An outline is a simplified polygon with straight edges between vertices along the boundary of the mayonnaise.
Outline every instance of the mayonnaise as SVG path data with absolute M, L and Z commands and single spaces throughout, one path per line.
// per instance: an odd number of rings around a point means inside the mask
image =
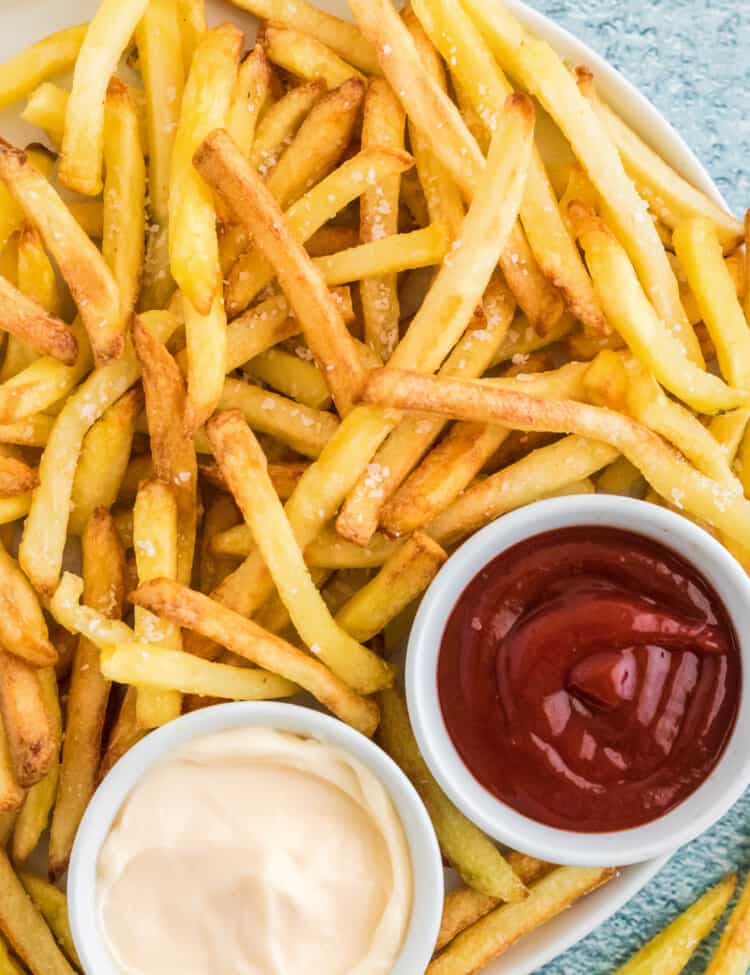
M 388 793 L 378 779 L 356 759 L 336 747 L 270 729 L 247 727 L 211 735 L 191 742 L 154 767 L 130 793 L 102 847 L 97 867 L 98 908 L 101 930 L 122 975 L 388 975 L 400 951 L 412 911 L 412 870 L 404 831 Z

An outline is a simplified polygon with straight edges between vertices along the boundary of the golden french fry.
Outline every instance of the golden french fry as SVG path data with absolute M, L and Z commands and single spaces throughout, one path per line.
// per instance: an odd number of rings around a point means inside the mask
M 215 209 L 211 192 L 192 165 L 192 155 L 208 133 L 225 122 L 236 80 L 242 33 L 231 25 L 225 24 L 204 34 L 195 52 L 183 95 L 181 112 L 171 159 L 169 209 L 169 244 L 171 273 L 182 291 L 188 354 L 189 413 L 186 421 L 192 430 L 198 429 L 215 408 L 223 383 L 226 348 L 226 321 L 222 299 L 222 277 L 219 259 Z
M 0 645 L 3 649 L 35 666 L 42 667 L 54 664 L 57 659 L 57 652 L 48 637 L 47 626 L 36 594 L 16 562 L 4 548 L 0 545 Z
M 398 342 L 400 313 L 396 275 L 392 274 L 384 277 L 367 279 L 361 283 L 360 290 L 364 319 L 364 338 L 385 363 Z M 370 84 L 365 101 L 362 134 L 363 149 L 375 146 L 398 150 L 404 150 L 405 114 L 388 83 L 382 79 L 374 79 Z M 396 175 L 378 183 L 363 194 L 360 204 L 360 238 L 363 243 L 398 233 L 398 207 L 401 184 L 400 176 Z
M 72 506 L 67 530 L 72 534 L 81 535 L 95 509 L 101 507 L 109 509 L 118 497 L 130 456 L 137 418 L 143 407 L 143 397 L 139 389 L 135 389 L 128 392 L 119 400 L 93 425 L 84 438 L 76 469 L 71 498 Z
M 76 361 L 77 351 L 76 339 L 68 326 L 58 318 L 48 313 L 43 307 L 16 288 L 6 279 L 0 276 L 0 319 L 3 329 L 24 342 L 28 343 L 40 353 L 49 355 L 70 366 Z
M 607 467 L 606 467 L 596 481 L 596 489 L 598 493 L 602 493 L 622 495 L 633 497 L 642 497 L 645 487 L 645 482 L 639 470 L 624 457 L 620 457 Z
M 181 33 L 185 76 L 189 74 L 195 53 L 207 30 L 205 6 L 205 0 L 177 0 L 179 21 Z
M 102 189 L 102 174 L 104 147 L 105 99 L 108 85 L 123 52 L 148 4 L 148 0 L 103 0 L 90 24 L 76 62 L 72 92 L 68 103 L 59 172 L 60 180 L 69 188 L 90 196 L 96 196 Z
M 19 874 L 19 878 L 34 904 L 46 922 L 66 956 L 78 969 L 82 967 L 76 951 L 69 922 L 67 898 L 64 893 L 52 884 L 45 880 L 29 873 L 25 872 Z
M 241 63 L 227 119 L 227 128 L 231 136 L 245 156 L 249 156 L 253 146 L 256 128 L 260 114 L 266 103 L 270 89 L 272 74 L 272 69 L 262 44 L 256 44 L 252 51 Z
M 165 481 L 151 480 L 140 485 L 133 510 L 133 541 L 139 585 L 156 578 L 176 579 L 178 567 L 178 512 L 175 491 Z M 182 704 L 181 694 L 176 691 L 156 691 L 150 688 L 141 688 L 137 691 L 136 716 L 139 727 L 150 729 L 167 723 L 180 715 Z M 176 650 L 182 649 L 181 635 L 178 627 L 140 607 L 135 608 L 134 633 L 139 640 Z
M 103 730 L 111 686 L 101 673 L 98 647 L 84 636 L 80 636 L 75 655 L 72 670 L 57 798 L 52 818 L 49 851 L 49 869 L 52 876 L 59 876 L 66 869 L 78 826 L 95 788 L 101 750 Z M 125 590 L 124 554 L 113 519 L 105 509 L 100 508 L 93 512 L 82 536 L 82 551 L 84 582 L 84 597 L 86 604 L 107 618 L 118 620 L 122 613 Z
M 222 533 L 237 523 L 241 516 L 232 498 L 225 495 L 219 495 L 208 506 L 203 520 L 198 578 L 200 591 L 207 594 L 213 591 L 216 587 L 231 571 L 235 564 L 233 560 L 224 558 L 214 550 L 214 542 Z
M 2 720 L 0 720 L 0 816 L 16 815 L 24 803 L 26 792 L 18 783 L 10 750 L 7 736 Z M 5 839 L 0 836 L 0 846 L 5 846 Z
M 116 283 L 102 256 L 75 219 L 51 185 L 30 163 L 25 153 L 0 140 L 0 176 L 30 221 L 39 231 L 50 254 L 56 261 L 79 309 L 97 359 L 100 363 L 120 356 L 124 343 L 123 334 L 124 326 Z
M 26 48 L 0 66 L 0 110 L 6 108 L 35 89 L 39 84 L 52 75 L 64 73 L 74 65 L 88 30 L 88 24 L 83 24 L 64 29 L 48 36 Z
M 36 669 L 12 654 L 1 651 L 0 656 L 0 708 L 17 781 L 20 786 L 27 788 L 42 780 L 56 760 L 60 737 L 55 735 L 52 718 L 47 709 Z
M 611 349 L 603 349 L 593 360 L 585 372 L 584 379 L 585 398 L 595 405 L 604 406 L 621 411 L 626 410 L 629 382 L 628 371 L 623 357 Z
M 366 693 L 388 685 L 392 679 L 391 668 L 375 654 L 355 641 L 336 625 L 312 582 L 293 531 L 267 473 L 265 456 L 238 412 L 220 413 L 209 422 L 208 433 L 215 453 L 244 517 L 251 528 L 258 548 L 300 636 L 316 655 L 355 690 Z
M 507 950 L 522 937 L 571 906 L 576 901 L 613 877 L 616 871 L 603 868 L 558 867 L 533 885 L 526 900 L 500 906 L 457 936 L 429 965 L 426 975 L 473 975 Z
M 70 95 L 69 91 L 51 82 L 44 82 L 31 93 L 24 109 L 21 113 L 21 118 L 30 124 L 44 129 L 55 148 L 61 146 L 64 134 L 65 116 Z
M 706 970 L 706 975 L 744 975 L 750 963 L 750 934 L 748 918 L 750 911 L 750 887 L 746 881 L 743 890 L 722 934 L 719 944 Z
M 5 940 L 0 937 L 0 975 L 25 975 L 24 971 L 19 964 L 11 956 Z
M 321 372 L 315 364 L 282 349 L 271 348 L 245 364 L 244 371 L 267 386 L 280 392 L 304 405 L 314 409 L 325 409 L 331 405 L 330 391 Z
M 711 434 L 723 450 L 730 464 L 734 461 L 740 447 L 750 416 L 750 409 L 740 409 L 713 418 L 709 426 Z
M 345 414 L 350 407 L 363 378 L 363 371 L 354 345 L 337 307 L 333 302 L 320 274 L 316 272 L 303 248 L 293 237 L 278 206 L 269 192 L 252 171 L 227 134 L 218 130 L 207 138 L 196 154 L 195 165 L 201 174 L 233 207 L 236 215 L 266 258 L 274 267 L 281 285 L 302 328 L 311 351 L 325 368 L 327 380 L 340 413 Z
M 290 497 L 308 466 L 304 463 L 288 462 L 290 463 L 275 463 L 269 464 L 268 472 L 274 487 L 281 500 L 285 501 Z M 229 487 L 219 466 L 214 463 L 208 464 L 199 464 L 199 472 L 206 480 L 222 490 L 229 491 Z
M 428 810 L 444 854 L 466 883 L 484 893 L 511 901 L 523 900 L 525 893 L 524 885 L 494 844 L 451 803 L 431 774 L 420 753 L 409 722 L 406 705 L 399 691 L 392 688 L 380 694 L 381 720 L 377 740 L 413 782 Z
M 721 246 L 714 224 L 706 217 L 693 217 L 679 224 L 673 236 L 674 247 L 702 316 L 713 341 L 722 374 L 730 385 L 750 391 L 750 326 L 745 318 L 734 283 L 723 259 Z
M 75 466 L 85 434 L 97 419 L 137 381 L 140 375 L 139 362 L 129 342 L 122 357 L 95 371 L 66 402 L 53 427 L 39 466 L 40 485 L 35 491 L 19 549 L 19 559 L 26 573 L 40 591 L 52 594 L 59 578 L 70 510 L 70 502 L 75 474 Z M 159 340 L 166 340 L 178 326 L 177 320 L 167 312 L 150 312 L 141 317 Z
M 729 875 L 705 894 L 674 921 L 667 928 L 648 943 L 617 971 L 616 975 L 647 975 L 658 971 L 660 975 L 679 975 L 698 945 L 712 930 L 732 897 L 736 883 L 736 875 Z
M 378 723 L 378 708 L 352 690 L 322 663 L 206 596 L 163 578 L 141 586 L 131 597 L 138 607 L 144 607 L 180 626 L 184 626 L 228 648 L 233 652 L 267 670 L 280 675 L 307 690 L 339 717 L 367 735 L 372 735 Z
M 363 78 L 362 74 L 336 54 L 332 49 L 312 35 L 292 28 L 269 26 L 264 33 L 264 42 L 269 59 L 292 74 L 308 80 L 319 78 L 325 81 L 330 90 L 353 78 Z
M 314 106 L 318 103 L 326 91 L 325 82 L 320 79 L 316 79 L 292 88 L 277 102 L 270 106 L 259 123 L 254 141 L 248 155 L 252 166 L 264 178 L 272 173 L 281 156 Z M 241 151 L 245 151 L 242 142 L 235 139 Z M 231 127 L 227 126 L 230 133 L 234 139 Z
M 436 265 L 450 253 L 450 245 L 442 225 L 430 225 L 425 228 L 377 239 L 325 257 L 315 258 L 312 262 L 328 286 L 340 285 L 351 282 L 377 279 L 406 270 Z
M 0 496 L 14 496 L 23 494 L 32 490 L 39 481 L 35 471 L 24 462 L 13 456 L 7 456 L 0 452 Z
M 65 958 L 57 945 L 54 937 L 15 873 L 5 852 L 0 849 L 0 929 L 15 953 L 34 975 L 74 975 L 74 970 Z
M 102 780 L 119 759 L 135 744 L 144 736 L 145 730 L 138 725 L 136 717 L 136 698 L 137 690 L 135 686 L 129 686 L 126 691 L 121 703 L 119 712 L 112 729 L 98 772 L 98 781 Z
M 103 226 L 102 253 L 111 269 L 120 294 L 120 313 L 127 324 L 135 310 L 140 289 L 144 258 L 146 171 L 143 148 L 140 142 L 136 110 L 128 87 L 114 77 L 110 83 L 107 92 L 104 133 L 104 159 L 106 170 L 103 198 Z
M 46 253 L 40 235 L 31 224 L 25 223 L 18 232 L 18 266 L 17 285 L 19 290 L 35 301 L 50 314 L 59 315 L 62 304 L 54 268 Z
M 178 561 L 177 578 L 187 583 L 191 578 L 197 527 L 197 459 L 192 437 L 185 427 L 186 396 L 184 383 L 177 364 L 162 343 L 150 333 L 138 317 L 133 325 L 133 339 L 142 370 L 152 454 L 156 476 L 174 488 L 178 511 Z
M 720 379 L 706 372 L 683 354 L 679 341 L 659 317 L 643 291 L 626 252 L 603 222 L 579 205 L 572 203 L 569 213 L 576 226 L 597 291 L 610 321 L 637 357 L 669 391 L 697 410 L 711 413 L 743 405 L 743 394 L 726 386 Z

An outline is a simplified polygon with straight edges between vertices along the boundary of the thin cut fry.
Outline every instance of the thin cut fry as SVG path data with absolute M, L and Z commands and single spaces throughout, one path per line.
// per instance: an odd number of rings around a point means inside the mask
M 75 362 L 77 353 L 77 344 L 74 336 L 67 325 L 58 318 L 48 313 L 43 307 L 16 288 L 5 278 L 0 276 L 0 321 L 4 330 L 37 349 L 39 353 L 47 354 L 71 366 Z
M 221 533 L 237 523 L 241 516 L 232 498 L 221 494 L 208 505 L 202 527 L 201 547 L 198 579 L 200 591 L 207 594 L 213 591 L 231 571 L 234 566 L 234 561 L 223 557 L 214 551 L 214 541 Z
M 112 729 L 98 772 L 98 781 L 101 781 L 116 763 L 127 751 L 143 737 L 145 730 L 139 727 L 136 717 L 136 701 L 137 687 L 129 686 L 126 691 L 121 703 L 117 718 Z
M 272 69 L 262 44 L 257 44 L 240 66 L 227 120 L 227 128 L 231 136 L 245 156 L 249 156 L 253 145 L 256 127 L 261 111 L 266 103 L 270 89 Z
M 265 30 L 264 41 L 269 59 L 292 74 L 305 79 L 322 78 L 331 90 L 352 78 L 362 78 L 361 73 L 338 56 L 333 50 L 313 36 L 294 29 L 270 26 Z
M 0 972 L 3 975 L 25 975 L 24 971 L 19 964 L 11 956 L 5 940 L 0 937 Z
M 67 710 L 67 717 L 57 798 L 52 820 L 49 851 L 49 869 L 52 876 L 59 876 L 66 868 L 79 823 L 95 788 L 101 750 L 102 736 L 111 684 L 101 675 L 98 648 L 84 636 L 80 636 L 74 659 Z M 119 619 L 122 613 L 125 590 L 124 555 L 117 530 L 109 513 L 100 508 L 91 515 L 82 539 L 82 551 L 84 582 L 84 598 L 87 605 L 108 618 Z
M 19 658 L 3 651 L 0 655 L 0 708 L 17 781 L 20 786 L 27 788 L 42 780 L 56 760 L 60 737 L 55 735 L 52 717 L 46 707 L 39 680 L 37 670 Z
M 330 392 L 320 369 L 313 363 L 283 349 L 271 348 L 244 365 L 245 373 L 264 383 L 268 386 L 313 409 L 325 409 L 331 405 Z
M 449 242 L 442 225 L 430 225 L 420 229 L 377 239 L 328 256 L 315 258 L 312 263 L 320 273 L 325 283 L 330 287 L 358 281 L 372 280 L 407 270 L 439 264 L 450 251 Z
M 307 690 L 339 717 L 369 736 L 373 734 L 378 722 L 378 708 L 358 695 L 319 661 L 205 596 L 165 579 L 144 584 L 130 597 L 137 607 L 144 607 L 180 626 L 186 627 L 218 643 L 263 668 L 284 677 Z
M 291 142 L 301 125 L 311 110 L 326 92 L 326 83 L 318 79 L 309 82 L 290 89 L 280 100 L 268 108 L 260 122 L 251 148 L 248 154 L 252 166 L 264 179 L 272 172 L 283 152 Z M 242 142 L 236 140 L 240 151 L 244 150 Z M 229 133 L 234 138 L 231 126 L 227 126 Z
M 38 482 L 36 472 L 29 467 L 26 463 L 11 455 L 6 455 L 0 451 L 0 496 L 13 496 L 26 493 L 34 488 Z
M 5 109 L 35 89 L 41 82 L 54 75 L 64 73 L 74 65 L 88 30 L 88 23 L 58 31 L 31 45 L 0 66 L 0 110 Z
M 90 24 L 76 62 L 72 92 L 68 103 L 59 172 L 60 180 L 69 188 L 90 196 L 96 196 L 101 192 L 104 148 L 105 102 L 107 87 L 121 56 L 146 8 L 149 0 L 103 0 Z
M 37 909 L 42 915 L 68 959 L 78 968 L 83 968 L 77 955 L 70 926 L 67 899 L 64 893 L 52 884 L 27 872 L 19 874 L 22 883 Z
M 182 40 L 182 46 L 185 76 L 189 74 L 195 53 L 207 30 L 205 6 L 205 0 L 177 0 L 179 20 Z
M 5 650 L 22 658 L 32 665 L 42 667 L 54 664 L 57 659 L 57 652 L 48 637 L 47 626 L 36 593 L 12 556 L 0 544 L 0 645 Z
M 727 923 L 718 946 L 706 970 L 706 975 L 744 975 L 750 965 L 750 886 L 746 881 L 739 899 Z

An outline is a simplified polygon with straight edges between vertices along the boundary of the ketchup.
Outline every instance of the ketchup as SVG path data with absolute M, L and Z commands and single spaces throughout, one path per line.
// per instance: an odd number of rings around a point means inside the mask
M 694 567 L 659 543 L 620 529 L 576 527 L 540 534 L 505 551 L 485 567 L 466 588 L 452 612 L 443 635 L 438 666 L 438 697 L 450 737 L 472 775 L 499 799 L 526 816 L 554 827 L 584 832 L 602 832 L 636 827 L 665 814 L 698 788 L 718 762 L 733 729 L 739 704 L 742 667 L 736 637 L 726 609 L 714 590 Z

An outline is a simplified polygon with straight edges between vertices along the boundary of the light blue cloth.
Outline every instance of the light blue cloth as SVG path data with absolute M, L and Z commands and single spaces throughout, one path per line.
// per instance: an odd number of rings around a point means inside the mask
M 707 168 L 738 216 L 750 205 L 750 0 L 569 0 L 531 0 L 536 7 L 585 41 L 634 82 L 673 124 Z M 604 975 L 609 973 L 728 870 L 737 869 L 744 873 L 750 868 L 750 792 L 720 823 L 704 836 L 679 852 L 657 878 L 619 913 L 587 939 L 541 970 L 540 975 Z M 696 954 L 686 973 L 696 975 L 704 970 L 709 951 L 706 944 Z

